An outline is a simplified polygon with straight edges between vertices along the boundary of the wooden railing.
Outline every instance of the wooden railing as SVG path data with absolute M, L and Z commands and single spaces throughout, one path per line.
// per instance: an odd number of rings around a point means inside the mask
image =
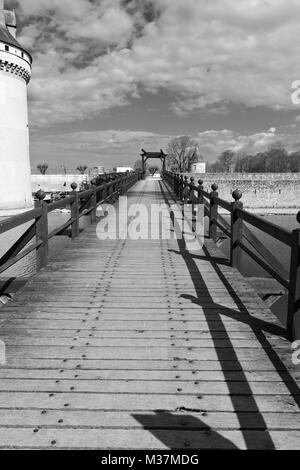
M 193 204 L 204 204 L 204 215 L 209 217 L 209 237 L 216 242 L 218 237 L 218 228 L 230 241 L 230 264 L 234 267 L 241 269 L 241 253 L 244 252 L 249 256 L 269 274 L 288 290 L 287 333 L 290 340 L 294 340 L 294 324 L 296 313 L 300 313 L 300 228 L 289 231 L 243 209 L 242 194 L 238 189 L 232 193 L 233 202 L 229 202 L 218 197 L 218 184 L 213 184 L 211 193 L 204 190 L 202 179 L 195 185 L 193 178 L 165 171 L 164 178 L 174 191 L 177 197 L 182 201 L 184 200 L 184 190 L 188 185 L 190 192 L 190 198 Z M 289 272 L 257 237 L 247 225 L 252 226 L 282 243 L 290 249 L 290 267 Z M 219 214 L 219 207 L 228 212 L 230 223 Z M 297 215 L 297 220 L 300 224 L 300 211 Z
M 31 224 L 22 235 L 2 257 L 0 260 L 0 275 L 32 252 L 36 251 L 37 269 L 38 271 L 48 263 L 49 240 L 56 236 L 63 235 L 67 235 L 73 239 L 79 236 L 79 222 L 82 217 L 90 215 L 91 223 L 96 222 L 96 217 L 97 207 L 105 202 L 114 202 L 142 177 L 141 171 L 131 173 L 119 174 L 109 177 L 104 177 L 110 181 L 98 185 L 97 180 L 92 180 L 90 189 L 83 191 L 77 191 L 77 183 L 71 185 L 72 192 L 66 197 L 55 202 L 48 204 L 44 201 L 46 194 L 42 189 L 36 193 L 36 197 L 35 208 L 22 214 L 7 218 L 0 222 L 0 235 L 25 224 Z M 49 232 L 48 225 L 48 214 L 58 209 L 70 209 L 70 218 L 63 224 Z

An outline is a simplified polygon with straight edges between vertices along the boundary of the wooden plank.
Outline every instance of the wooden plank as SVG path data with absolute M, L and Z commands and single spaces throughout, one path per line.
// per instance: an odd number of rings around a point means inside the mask
M 1 328 L 1 334 L 4 337 L 30 336 L 28 337 L 75 337 L 86 338 L 90 335 L 96 338 L 169 338 L 186 339 L 187 337 L 191 339 L 208 338 L 224 339 L 228 338 L 239 339 L 255 339 L 261 331 L 253 329 L 249 331 L 224 329 L 220 331 L 213 331 L 207 328 L 201 330 L 197 329 L 188 329 L 182 328 L 178 330 L 171 330 L 170 328 L 154 329 L 149 328 L 145 329 L 134 329 L 126 331 L 116 328 L 112 330 L 107 330 L 93 326 L 89 329 L 80 327 L 79 329 L 70 325 L 63 328 L 53 328 L 49 329 L 47 325 L 44 329 L 43 324 L 39 327 L 26 328 L 22 321 L 19 327 L 14 326 L 10 327 L 5 324 Z M 267 332 L 266 337 L 275 339 L 279 336 Z
M 16 337 L 8 337 L 0 335 L 1 340 L 4 341 L 7 347 L 18 346 L 40 346 L 47 347 L 51 346 L 80 347 L 84 348 L 87 347 L 91 348 L 96 347 L 107 347 L 111 348 L 130 347 L 133 343 L 138 353 L 138 348 L 160 348 L 174 345 L 181 348 L 191 347 L 195 349 L 210 348 L 235 348 L 239 349 L 246 348 L 251 349 L 256 348 L 261 349 L 261 342 L 257 339 L 211 339 L 191 339 L 187 338 L 179 339 L 169 337 L 163 338 L 147 338 L 142 337 L 136 338 L 126 338 L 122 337 L 116 338 L 97 338 L 93 337 L 87 338 L 69 337 L 24 337 L 20 336 Z M 282 349 L 286 349 L 290 346 L 282 342 L 278 347 Z M 269 340 L 269 347 L 272 348 L 272 341 Z
M 133 413 L 123 412 L 76 410 L 48 410 L 44 414 L 37 410 L 15 410 L 11 409 L 5 410 L 0 410 L 0 416 L 1 426 L 23 426 L 36 428 L 55 427 L 53 428 L 64 429 L 67 433 L 70 428 L 75 428 L 116 429 L 168 429 L 195 430 L 211 428 L 215 430 L 238 429 L 265 429 L 265 425 L 270 430 L 293 430 L 298 430 L 299 424 L 299 414 L 295 413 L 264 413 L 261 420 L 257 418 L 257 413 L 245 413 L 242 424 L 235 413 L 224 412 L 220 413 L 210 412 L 194 412 L 188 410 L 171 414 L 167 413 L 139 412 L 139 419 L 136 419 Z
M 56 309 L 50 310 L 44 310 L 37 309 L 33 312 L 27 311 L 21 314 L 13 310 L 9 316 L 10 321 L 16 319 L 28 319 L 63 320 L 80 320 L 83 318 L 101 318 L 101 321 L 127 321 L 128 314 L 123 310 L 116 311 L 109 309 L 103 309 L 91 309 L 85 312 L 85 313 L 80 310 L 75 313 L 70 313 L 64 309 L 57 311 Z M 163 311 L 154 312 L 152 311 L 143 313 L 143 321 L 163 321 L 171 319 L 173 321 L 178 321 L 185 320 L 191 322 L 205 321 L 207 318 L 207 312 L 187 311 L 183 310 L 176 312 L 170 311 L 167 308 Z M 251 321 L 251 317 L 244 313 L 234 313 L 233 318 L 237 321 L 246 322 Z M 216 311 L 211 308 L 209 322 L 214 321 L 219 321 L 222 317 L 222 311 Z M 130 314 L 130 321 L 139 321 L 141 318 L 141 312 L 136 312 Z M 225 315 L 228 312 L 224 312 L 224 318 L 223 323 L 225 324 L 232 322 L 232 318 Z M 265 320 L 272 317 L 270 315 L 264 315 Z
M 116 449 L 120 450 L 135 449 L 193 449 L 197 450 L 212 449 L 274 449 L 275 445 L 277 449 L 300 449 L 300 431 L 273 431 L 269 433 L 265 431 L 224 431 L 220 432 L 204 430 L 206 431 L 163 430 L 152 433 L 146 430 L 130 430 L 125 429 L 113 430 L 111 432 L 91 429 L 74 429 L 70 428 L 68 433 L 63 429 L 41 429 L 37 432 L 24 428 L 0 428 L 0 436 L 1 448 L 36 449 L 53 448 L 68 449 L 72 448 L 85 449 Z
M 29 379 L 6 379 L 2 378 L 0 382 L 0 392 L 8 392 L 12 390 L 15 392 L 55 392 L 55 393 L 75 391 L 79 393 L 131 394 L 143 394 L 160 395 L 169 394 L 210 396 L 211 394 L 224 396 L 229 395 L 248 396 L 252 393 L 256 397 L 260 395 L 281 396 L 289 396 L 292 388 L 296 396 L 300 394 L 299 387 L 295 384 L 289 384 L 289 390 L 283 382 L 254 382 L 250 384 L 246 382 L 215 381 L 205 382 L 200 380 L 187 382 L 178 380 L 176 381 L 154 381 L 148 380 L 144 381 L 138 380 L 132 381 L 122 380 L 104 380 L 100 379 L 94 380 L 49 380 L 45 379 L 41 380 Z
M 181 253 L 176 240 L 122 240 L 98 241 L 94 227 L 89 227 L 14 297 L 14 301 L 0 310 L 0 339 L 6 343 L 7 363 L 0 368 L 0 447 L 5 448 L 104 448 L 163 447 L 208 448 L 272 448 L 297 448 L 299 440 L 299 393 L 300 373 L 292 363 L 290 344 L 282 337 L 284 330 L 244 278 L 235 270 L 224 264 L 224 257 L 210 241 L 206 242 L 209 255 L 201 251 L 195 254 Z M 133 205 L 144 199 L 148 207 L 153 201 L 138 190 L 129 196 Z M 165 202 L 155 182 L 156 201 Z M 145 180 L 139 187 L 143 192 L 152 187 Z
M 225 330 L 224 322 L 220 320 L 214 320 L 209 322 L 209 328 L 207 321 L 168 321 L 143 321 L 142 319 L 139 321 L 129 320 L 125 322 L 119 321 L 101 321 L 101 329 L 106 331 L 121 330 L 150 330 L 154 331 L 167 330 L 172 331 L 191 330 L 200 332 L 204 330 L 217 331 L 221 332 Z M 25 320 L 20 319 L 13 320 L 7 319 L 1 320 L 0 324 L 1 328 L 24 328 L 57 330 L 58 329 L 69 329 L 78 330 L 76 329 L 88 330 L 98 327 L 98 320 L 100 323 L 100 316 L 99 320 L 95 319 L 91 320 L 87 319 L 77 320 L 42 320 L 31 319 Z M 240 323 L 233 320 L 226 323 L 226 331 L 246 331 L 250 332 L 257 331 L 261 331 L 258 325 L 249 325 L 245 323 Z
M 0 408 L 49 409 L 69 409 L 138 411 L 146 411 L 163 410 L 169 412 L 179 411 L 188 408 L 201 411 L 202 410 L 220 412 L 224 411 L 237 412 L 291 412 L 298 413 L 299 410 L 295 401 L 292 397 L 261 395 L 256 395 L 254 402 L 253 397 L 244 395 L 237 395 L 238 399 L 234 400 L 232 396 L 226 395 L 216 395 L 212 393 L 208 395 L 152 394 L 126 394 L 122 393 L 118 394 L 65 392 L 53 392 L 49 393 L 43 392 L 19 392 L 11 391 L 9 392 L 0 392 Z
M 124 359 L 133 360 L 137 358 L 141 359 L 156 360 L 176 360 L 177 358 L 185 361 L 201 359 L 202 360 L 217 360 L 221 357 L 222 361 L 234 360 L 237 358 L 241 360 L 256 361 L 260 360 L 266 357 L 266 352 L 260 349 L 254 348 L 228 348 L 224 347 L 219 351 L 213 347 L 209 348 L 175 347 L 145 348 L 139 348 L 138 350 L 134 347 L 74 347 L 49 346 L 45 348 L 41 346 L 18 346 L 14 345 L 13 347 L 7 347 L 6 353 L 7 357 L 7 362 L 9 363 L 10 358 L 19 356 L 21 357 L 44 358 L 78 359 L 82 358 L 87 359 Z M 276 355 L 272 354 L 273 358 Z
M 137 359 L 133 360 L 115 359 L 88 359 L 84 358 L 78 359 L 57 359 L 29 358 L 23 357 L 21 362 L 19 355 L 15 357 L 11 357 L 5 367 L 13 368 L 46 369 L 58 369 L 62 374 L 64 370 L 72 370 L 76 371 L 81 370 L 141 370 L 149 371 L 154 370 L 182 371 L 180 370 L 191 371 L 242 371 L 274 371 L 286 373 L 287 367 L 281 360 L 277 359 L 271 360 L 267 358 L 262 359 L 258 362 L 243 360 L 223 361 L 221 365 L 218 359 L 209 361 L 205 360 L 192 360 L 188 361 L 178 358 L 171 360 L 145 360 Z M 298 369 L 290 362 L 288 371 L 292 374 L 294 370 Z
M 50 379 L 62 381 L 73 379 L 74 383 L 83 380 L 87 381 L 102 380 L 124 380 L 128 382 L 137 380 L 144 381 L 174 381 L 195 382 L 200 381 L 211 382 L 219 381 L 225 383 L 229 381 L 234 382 L 269 382 L 282 383 L 282 376 L 285 380 L 285 383 L 294 382 L 298 384 L 300 379 L 300 372 L 296 378 L 296 382 L 288 372 L 272 370 L 223 370 L 148 370 L 138 369 L 134 370 L 130 369 L 82 369 L 78 370 L 53 368 L 38 369 L 22 368 L 0 368 L 0 379 L 30 379 L 39 380 Z

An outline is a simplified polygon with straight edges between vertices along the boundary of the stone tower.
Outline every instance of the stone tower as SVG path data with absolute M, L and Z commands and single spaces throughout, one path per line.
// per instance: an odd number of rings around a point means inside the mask
M 4 0 L 0 0 L 0 179 L 0 216 L 14 215 L 29 209 L 33 206 L 32 200 L 29 153 L 28 113 L 27 100 L 27 86 L 30 80 L 32 59 L 30 54 L 22 47 L 16 39 L 16 17 L 14 11 L 5 11 L 4 6 Z

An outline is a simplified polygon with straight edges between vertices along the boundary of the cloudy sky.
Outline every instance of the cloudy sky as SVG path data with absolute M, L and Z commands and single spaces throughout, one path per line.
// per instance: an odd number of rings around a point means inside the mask
M 187 134 L 197 139 L 206 161 L 214 161 L 221 151 L 228 148 L 250 152 L 259 151 L 280 140 L 290 149 L 300 149 L 299 127 L 300 123 L 300 105 L 293 104 L 291 98 L 292 81 L 300 79 L 300 0 L 18 0 L 6 0 L 6 7 L 16 7 L 19 23 L 18 39 L 33 55 L 33 73 L 29 88 L 32 168 L 39 162 L 48 162 L 53 172 L 59 172 L 63 163 L 70 173 L 80 162 L 88 165 L 101 164 L 107 166 L 133 164 L 142 148 L 154 151 L 166 147 L 169 140 L 175 136 Z

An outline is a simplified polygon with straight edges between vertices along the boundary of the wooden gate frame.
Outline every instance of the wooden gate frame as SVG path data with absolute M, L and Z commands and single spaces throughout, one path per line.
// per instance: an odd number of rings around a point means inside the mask
M 166 158 L 168 155 L 161 149 L 160 148 L 160 152 L 146 152 L 143 148 L 142 151 L 141 155 L 142 159 L 142 171 L 143 179 L 145 179 L 146 169 L 146 163 L 148 159 L 160 159 L 162 162 L 162 172 L 164 173 L 166 170 Z

